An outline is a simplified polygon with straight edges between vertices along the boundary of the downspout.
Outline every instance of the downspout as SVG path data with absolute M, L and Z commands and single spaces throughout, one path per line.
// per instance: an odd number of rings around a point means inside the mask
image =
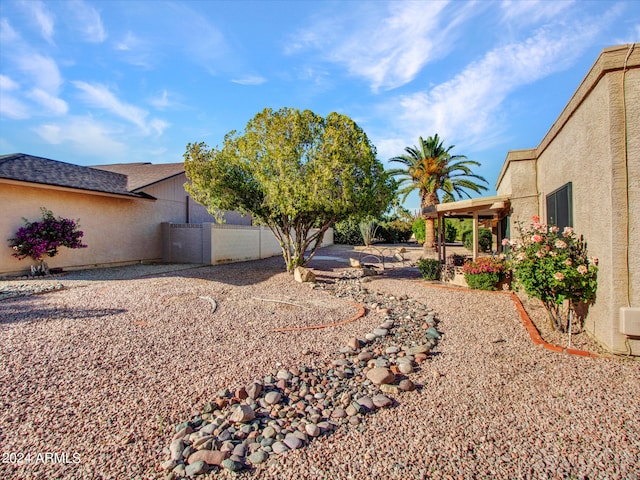
M 629 251 L 630 240 L 631 236 L 630 219 L 629 177 L 628 152 L 628 127 L 626 107 L 626 74 L 628 61 L 635 47 L 635 43 L 632 43 L 630 46 L 624 61 L 622 73 L 622 98 L 623 120 L 624 159 L 625 173 L 626 216 L 626 240 L 625 251 L 626 255 L 627 285 L 626 293 L 627 299 L 627 306 L 631 308 L 631 277 Z

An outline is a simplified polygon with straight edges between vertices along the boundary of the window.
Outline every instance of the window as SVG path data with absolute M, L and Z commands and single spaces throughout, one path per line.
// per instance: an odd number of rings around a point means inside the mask
M 547 225 L 557 225 L 561 230 L 568 226 L 573 226 L 572 203 L 572 183 L 570 182 L 546 196 L 547 216 Z

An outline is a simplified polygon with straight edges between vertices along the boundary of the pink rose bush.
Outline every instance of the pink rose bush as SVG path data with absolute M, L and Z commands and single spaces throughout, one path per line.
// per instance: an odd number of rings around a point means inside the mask
M 578 237 L 572 227 L 565 227 L 561 234 L 558 227 L 541 224 L 539 217 L 533 217 L 531 225 L 525 228 L 522 223 L 516 223 L 520 240 L 515 241 L 506 239 L 502 243 L 511 246 L 511 267 L 516 280 L 525 290 L 529 296 L 540 299 L 548 312 L 552 327 L 565 333 L 569 324 L 569 312 L 575 312 L 575 306 L 579 303 L 590 304 L 596 301 L 598 259 L 587 256 L 587 245 L 582 236 Z

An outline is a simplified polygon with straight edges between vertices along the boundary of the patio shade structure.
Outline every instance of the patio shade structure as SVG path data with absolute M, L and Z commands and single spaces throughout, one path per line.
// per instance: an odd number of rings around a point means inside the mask
M 503 233 L 501 230 L 499 221 L 510 213 L 510 203 L 508 195 L 499 195 L 497 196 L 483 197 L 446 203 L 425 207 L 422 211 L 423 217 L 438 219 L 438 225 L 442 225 L 445 218 L 473 218 L 473 261 L 478 257 L 478 228 L 480 221 L 490 220 L 491 226 L 496 225 L 496 232 L 498 245 L 501 244 Z M 445 228 L 439 228 L 438 236 L 436 244 L 438 252 L 438 258 L 441 262 L 446 258 L 445 235 L 444 237 Z

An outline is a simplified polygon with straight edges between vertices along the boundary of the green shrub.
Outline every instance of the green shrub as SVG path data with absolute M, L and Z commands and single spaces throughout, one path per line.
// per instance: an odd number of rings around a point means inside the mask
M 413 221 L 411 228 L 417 242 L 421 244 L 424 243 L 426 235 L 425 224 L 425 220 L 422 218 L 418 218 Z
M 452 243 L 456 241 L 457 235 L 457 230 L 455 226 L 450 222 L 452 221 L 446 221 L 445 224 L 445 242 L 448 243 Z M 438 235 L 438 229 L 435 234 Z
M 411 237 L 412 233 L 412 224 L 406 221 L 398 219 L 381 223 L 378 233 L 385 243 L 394 243 L 407 242 Z
M 418 263 L 418 267 L 422 275 L 423 279 L 428 280 L 439 280 L 440 276 L 440 261 L 437 259 L 419 259 Z
M 491 230 L 484 228 L 478 228 L 478 245 L 479 251 L 486 252 L 490 250 L 492 243 L 492 237 Z M 462 233 L 462 238 L 465 249 L 466 248 L 469 250 L 473 250 L 473 234 L 472 230 L 468 230 Z
M 355 219 L 347 219 L 334 224 L 334 241 L 336 244 L 353 245 L 361 245 L 363 241 L 359 226 L 359 221 Z

